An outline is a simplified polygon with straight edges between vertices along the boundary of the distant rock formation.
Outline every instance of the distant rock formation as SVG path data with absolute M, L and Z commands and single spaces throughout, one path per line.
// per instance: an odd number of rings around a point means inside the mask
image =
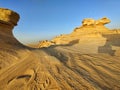
M 52 45 L 54 45 L 54 43 L 51 43 L 53 42 L 46 40 L 42 40 L 44 41 L 40 41 L 37 47 L 39 48 L 44 47 L 48 47 Z
M 96 20 L 89 18 L 84 19 L 82 22 L 82 26 L 91 26 L 89 25 L 93 26 L 98 25 L 103 25 L 107 24 L 111 22 L 107 17 L 103 17 L 102 19 Z
M 82 35 L 82 37 L 86 35 L 87 34 L 88 35 L 89 34 L 100 33 L 104 33 L 109 31 L 110 30 L 103 25 L 107 24 L 111 22 L 107 17 L 104 17 L 98 20 L 96 20 L 89 18 L 83 19 L 82 24 L 80 27 L 75 28 L 73 32 L 71 34 L 63 35 L 58 36 L 53 39 L 54 40 L 49 41 L 45 42 L 47 41 L 40 41 L 38 45 L 39 48 L 43 47 L 47 47 L 53 45 L 54 45 L 69 44 L 74 41 L 78 40 L 79 41 L 81 37 Z
M 83 26 L 94 25 L 95 25 L 95 20 L 93 19 L 87 18 L 83 20 L 82 23 Z
M 14 62 L 15 61 L 15 62 L 18 60 L 16 60 L 19 56 L 20 59 L 20 57 L 19 53 L 21 53 L 21 57 L 23 53 L 25 56 L 27 53 L 28 52 L 24 52 L 28 50 L 26 49 L 27 50 L 23 49 L 25 50 L 21 50 L 26 47 L 20 43 L 14 36 L 12 32 L 12 31 L 14 27 L 15 25 L 16 27 L 18 20 L 19 22 L 20 17 L 19 14 L 18 14 L 15 12 L 11 10 L 3 8 L 0 8 L 0 60 L 1 64 L 0 65 L 0 69 L 4 68 L 4 67 L 8 66 Z
M 98 25 L 103 25 L 107 24 L 111 22 L 110 19 L 106 18 L 108 17 L 103 17 L 103 18 L 95 21 L 95 24 Z
M 109 18 L 104 17 L 98 20 L 91 19 L 89 18 L 85 19 L 82 21 L 82 25 L 79 27 L 75 28 L 73 32 L 71 34 L 61 35 L 56 37 L 50 41 L 39 42 L 38 46 L 39 48 L 44 47 L 48 47 L 52 45 L 66 45 L 79 47 L 80 50 L 84 53 L 107 53 L 113 55 L 114 55 L 116 50 L 117 50 L 120 45 L 120 43 L 115 41 L 120 41 L 119 39 L 120 35 L 120 30 L 111 30 L 105 27 L 104 25 L 109 23 L 111 22 Z

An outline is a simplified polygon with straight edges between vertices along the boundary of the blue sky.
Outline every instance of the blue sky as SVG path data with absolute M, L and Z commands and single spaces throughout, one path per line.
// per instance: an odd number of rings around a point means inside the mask
M 56 36 L 60 34 L 67 34 L 72 32 L 74 28 L 79 26 L 81 25 L 81 21 L 85 18 L 92 18 L 97 19 L 101 18 L 105 16 L 111 19 L 112 22 L 108 25 L 106 26 L 109 28 L 120 28 L 120 9 L 119 11 L 120 5 L 120 0 L 0 0 L 0 7 L 8 8 L 17 12 L 20 14 L 20 20 L 18 23 L 18 27 L 17 25 L 14 29 L 14 35 L 20 42 L 25 43 L 38 42 L 36 41 L 47 39 L 51 39 Z

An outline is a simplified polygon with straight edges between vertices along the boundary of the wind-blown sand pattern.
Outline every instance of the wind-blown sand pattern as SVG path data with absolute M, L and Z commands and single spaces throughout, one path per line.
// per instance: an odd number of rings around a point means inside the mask
M 110 22 L 110 20 L 106 18 L 103 18 L 99 20 L 85 19 L 82 26 L 75 29 L 71 34 L 65 35 L 60 36 L 50 41 L 48 46 L 50 46 L 50 47 L 34 49 L 35 48 L 30 48 L 23 45 L 16 40 L 12 33 L 12 30 L 15 25 L 17 25 L 17 21 L 19 20 L 19 15 L 13 11 L 6 9 L 1 8 L 0 13 L 3 12 L 0 15 L 0 90 L 120 90 L 120 55 L 119 57 L 120 51 L 120 31 L 116 30 L 112 31 L 105 27 L 104 24 L 106 24 Z M 92 20 L 92 25 L 90 21 L 91 21 Z M 42 44 L 43 45 L 46 43 Z

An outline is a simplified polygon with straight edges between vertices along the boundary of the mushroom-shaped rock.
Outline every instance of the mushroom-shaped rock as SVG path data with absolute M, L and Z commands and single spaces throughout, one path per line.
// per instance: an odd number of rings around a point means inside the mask
M 18 45 L 21 45 L 22 46 L 16 39 L 13 35 L 12 31 L 15 25 L 16 27 L 17 23 L 18 22 L 20 17 L 19 14 L 18 14 L 15 12 L 11 10 L 3 8 L 0 8 L 0 47 L 6 48 L 2 46 L 10 47 L 14 47 Z
M 15 28 L 13 27 L 17 25 L 17 21 L 18 22 L 20 17 L 19 14 L 18 14 L 15 12 L 11 10 L 4 8 L 0 8 L 0 32 L 5 33 L 10 35 L 11 33 L 12 35 L 12 29 Z
M 11 25 L 9 26 L 13 26 L 17 25 L 17 23 L 20 17 L 19 16 L 17 13 L 11 10 L 3 8 L 0 8 L 0 22 L 6 24 Z

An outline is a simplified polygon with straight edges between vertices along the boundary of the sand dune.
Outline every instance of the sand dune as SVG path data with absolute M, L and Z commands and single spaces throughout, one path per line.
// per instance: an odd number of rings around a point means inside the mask
M 38 48 L 38 49 L 26 47 L 16 40 L 12 33 L 12 28 L 16 25 L 18 20 L 19 20 L 19 15 L 16 13 L 10 10 L 6 9 L 0 9 L 0 10 L 4 11 L 4 16 L 6 17 L 0 17 L 0 90 L 120 90 L 120 67 L 119 46 L 120 48 L 119 37 L 120 39 L 119 31 L 110 31 L 102 25 L 107 24 L 109 20 L 107 18 L 107 21 L 101 23 L 100 18 L 100 26 L 97 20 L 97 27 L 101 27 L 98 29 L 100 30 L 94 31 L 93 25 L 93 21 L 92 19 L 92 24 L 89 22 L 86 27 L 86 20 L 84 23 L 85 27 L 81 27 L 76 30 L 69 35 L 61 36 L 53 40 L 57 44 L 53 45 L 53 42 L 50 47 L 44 48 Z M 16 18 L 15 21 L 11 21 L 15 15 Z M 78 30 L 82 28 L 83 29 L 89 30 L 87 31 L 83 30 L 85 31 Z M 90 31 L 89 29 L 92 25 L 92 29 Z M 105 29 L 103 31 L 99 31 L 103 29 L 101 28 Z M 59 40 L 59 42 L 55 40 Z M 61 41 L 60 40 L 59 38 L 61 38 Z M 7 13 L 10 12 L 12 13 Z M 8 19 L 3 19 L 6 18 Z

